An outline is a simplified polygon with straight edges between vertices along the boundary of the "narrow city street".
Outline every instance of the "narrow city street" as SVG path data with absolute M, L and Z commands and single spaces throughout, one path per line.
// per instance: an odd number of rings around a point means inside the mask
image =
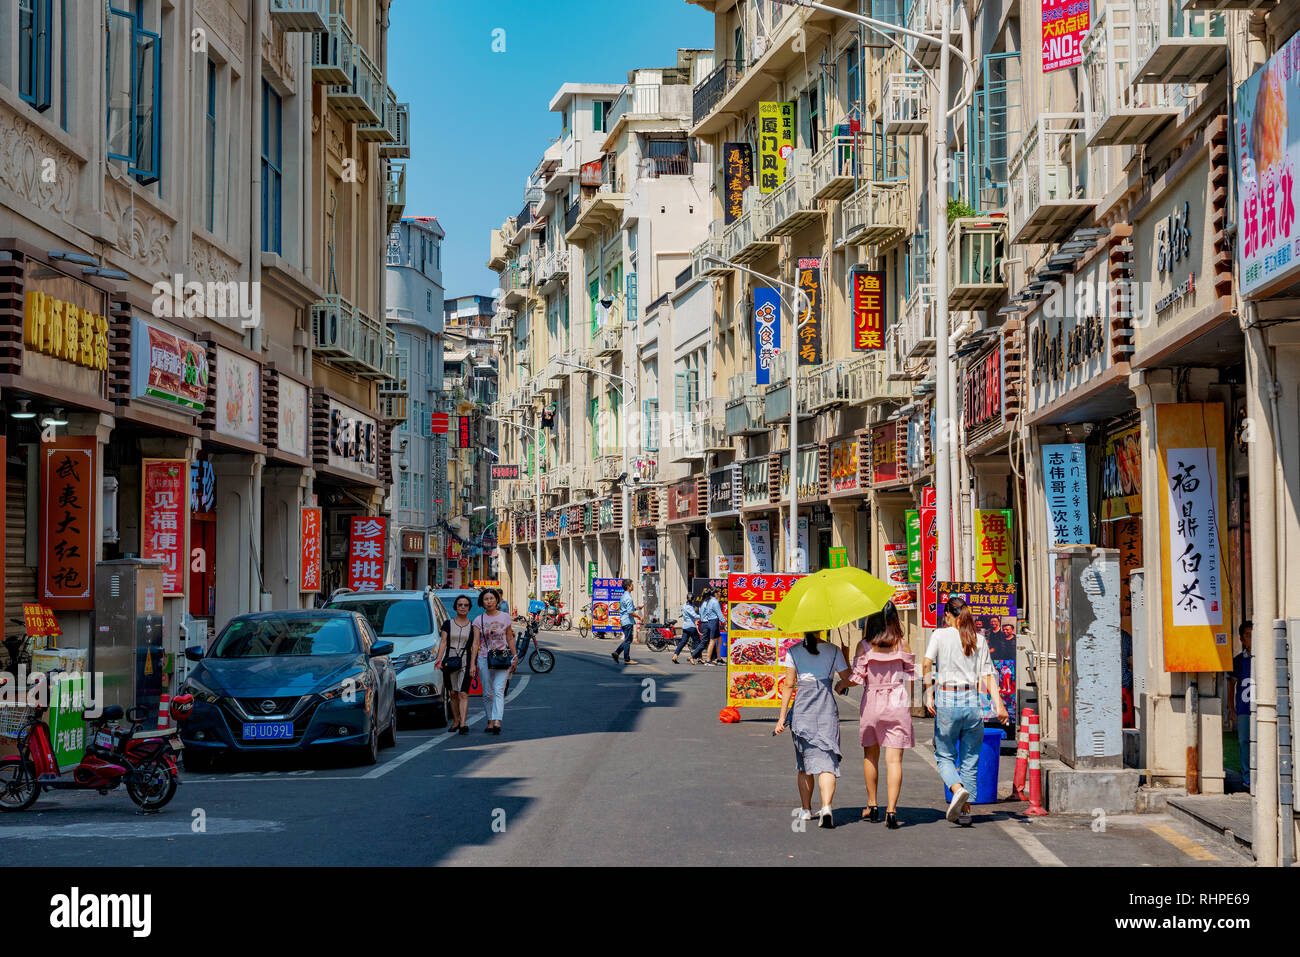
M 523 671 L 512 681 L 500 738 L 485 735 L 477 700 L 470 736 L 448 735 L 440 729 L 404 729 L 376 767 L 356 767 L 323 758 L 291 765 L 247 764 L 208 774 L 186 773 L 179 796 L 159 815 L 139 815 L 123 793 L 45 793 L 29 812 L 0 817 L 0 859 L 72 866 L 553 864 L 576 865 L 713 865 L 1212 866 L 1250 863 L 1223 845 L 1206 842 L 1165 815 L 1110 816 L 1102 832 L 1086 814 L 1027 820 L 1021 803 L 976 807 L 972 829 L 960 829 L 944 821 L 942 791 L 927 744 L 906 754 L 899 831 L 859 820 L 866 797 L 858 759 L 856 692 L 841 702 L 841 738 L 845 756 L 833 831 L 794 832 L 791 811 L 797 804 L 790 739 L 771 737 L 776 710 L 752 711 L 736 726 L 718 723 L 724 669 L 673 665 L 669 653 L 654 654 L 638 644 L 631 667 L 611 663 L 612 642 L 581 638 L 571 633 L 544 633 L 543 643 L 558 652 L 556 668 L 544 676 Z M 1003 755 L 1001 793 L 1007 793 L 1014 758 Z M 929 722 L 918 722 L 917 742 L 928 740 Z

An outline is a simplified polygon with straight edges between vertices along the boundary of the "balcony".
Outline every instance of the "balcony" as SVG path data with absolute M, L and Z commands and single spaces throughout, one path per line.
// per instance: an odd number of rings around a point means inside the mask
M 727 94 L 733 89 L 743 76 L 745 67 L 743 60 L 737 59 L 726 59 L 721 61 L 720 65 L 694 88 L 692 95 L 692 126 L 697 126 L 707 118 Z
M 804 381 L 806 383 L 804 404 L 808 412 L 815 412 L 842 404 L 847 400 L 846 384 L 844 380 L 844 362 L 840 360 L 831 360 L 820 365 L 810 371 Z
M 382 124 L 385 88 L 382 76 L 365 50 L 358 44 L 353 44 L 349 77 L 341 83 L 329 86 L 327 92 L 329 105 L 343 117 L 361 126 Z
M 892 134 L 907 135 L 925 133 L 929 127 L 926 81 L 921 74 L 907 72 L 889 74 L 884 85 L 884 131 L 886 135 Z
M 1064 240 L 1094 209 L 1097 200 L 1091 193 L 1087 177 L 1084 118 L 1080 113 L 1041 114 L 1028 130 L 1009 167 L 1009 233 L 1013 244 L 1048 243 Z
M 572 466 L 570 486 L 573 493 L 593 491 L 595 483 L 593 467 L 588 465 L 576 465 Z
M 623 456 L 621 448 L 615 451 L 607 451 L 597 456 L 594 462 L 593 474 L 595 481 L 607 481 L 612 482 L 617 480 L 624 470 Z
M 749 396 L 729 401 L 725 408 L 725 431 L 728 436 L 755 434 L 766 432 L 768 428 L 765 419 L 764 398 L 760 396 Z
M 717 397 L 703 400 L 687 411 L 685 421 L 670 434 L 671 462 L 687 462 L 702 459 L 708 451 L 717 449 L 725 445 L 725 410 L 723 401 Z
M 493 317 L 491 325 L 491 333 L 493 336 L 502 335 L 509 335 L 513 328 L 515 314 L 513 310 L 503 308 L 499 308 Z
M 763 399 L 763 419 L 765 424 L 769 426 L 789 420 L 791 409 L 790 405 L 791 397 L 790 380 L 787 378 L 765 387 Z
M 1134 48 L 1135 67 L 1132 78 L 1132 83 L 1193 83 L 1210 81 L 1225 68 L 1227 60 L 1226 17 L 1221 13 L 1204 10 L 1180 10 L 1180 0 L 1136 0 L 1136 34 Z
M 390 162 L 388 163 L 386 187 L 386 218 L 387 228 L 390 232 L 404 214 L 406 198 L 406 165 Z
M 1182 9 L 1187 10 L 1241 10 L 1245 9 L 1254 10 L 1269 10 L 1276 6 L 1279 0 L 1182 0 Z
M 790 236 L 815 222 L 820 222 L 824 213 L 813 198 L 811 163 L 810 151 L 796 148 L 791 155 L 785 182 L 761 201 L 767 207 L 770 226 L 768 236 Z
M 957 218 L 949 226 L 949 304 L 951 308 L 961 310 L 988 309 L 1006 294 L 1007 286 L 1002 267 L 1006 246 L 1006 220 L 1001 218 Z
M 501 305 L 515 310 L 526 302 L 529 291 L 529 274 L 527 270 L 516 265 L 509 268 L 502 273 L 501 285 L 502 293 L 499 301 Z
M 544 291 L 567 277 L 570 267 L 570 249 L 566 247 L 553 250 L 547 253 L 540 259 L 537 271 L 537 278 L 539 284 Z
M 923 375 L 926 364 L 925 360 L 911 361 L 907 358 L 902 324 L 896 323 L 887 328 L 885 339 L 885 372 L 887 380 L 899 387 L 910 391 L 910 386 L 898 384 L 919 378 Z
M 350 83 L 352 73 L 353 35 L 345 17 L 337 13 L 330 13 L 327 32 L 316 33 L 313 38 L 312 78 L 314 83 L 331 84 Z
M 1162 84 L 1132 84 L 1137 29 L 1135 0 L 1111 0 L 1099 12 L 1082 44 L 1082 65 L 1086 80 L 1085 95 L 1091 100 L 1087 126 L 1087 146 L 1092 147 L 1145 143 L 1158 128 L 1178 113 L 1184 96 L 1176 95 L 1176 88 Z
M 408 417 L 409 396 L 403 394 L 382 394 L 378 396 L 377 416 L 382 422 L 393 423 L 406 421 Z
M 769 238 L 772 232 L 771 209 L 769 204 L 761 201 L 761 194 L 755 185 L 745 190 L 744 201 L 744 213 L 724 230 L 722 241 L 722 256 L 726 260 L 742 264 L 748 264 L 759 260 L 777 248 L 778 242 Z
M 617 316 L 613 315 L 619 304 L 616 300 L 615 306 L 611 310 L 611 317 L 595 331 L 592 344 L 594 353 L 598 357 L 621 355 L 623 351 L 623 335 L 624 329 L 621 317 L 621 310 Z
M 912 209 L 908 202 L 907 182 L 874 183 L 869 181 L 843 202 L 840 244 L 877 246 L 882 252 L 907 236 L 912 229 Z
M 287 32 L 300 32 L 323 33 L 328 30 L 328 19 L 331 0 L 271 0 L 269 13 L 271 22 Z
M 730 268 L 710 260 L 710 257 L 723 258 L 723 220 L 712 220 L 709 227 L 709 237 L 692 250 L 692 274 L 697 277 L 713 279 L 724 276 L 730 272 Z
M 939 4 L 944 0 L 913 0 L 908 12 L 905 26 L 939 40 L 941 33 L 941 11 Z M 923 67 L 932 70 L 939 66 L 943 46 L 938 42 L 923 42 L 916 38 L 903 36 L 903 41 L 907 50 L 913 54 Z M 959 4 L 954 2 L 950 22 L 950 33 L 948 42 L 961 48 Z
M 850 194 L 870 171 L 869 137 L 863 133 L 833 136 L 812 158 L 812 186 L 813 198 L 817 200 L 830 200 L 841 199 Z
M 589 240 L 597 238 L 606 230 L 617 226 L 621 223 L 627 198 L 626 193 L 607 190 L 603 186 L 601 190 L 590 196 L 581 198 L 577 204 L 578 211 L 565 235 L 565 239 L 570 245 L 583 243 Z
M 844 367 L 842 377 L 842 388 L 848 403 L 856 405 L 867 405 L 879 402 L 907 398 L 910 394 L 910 387 L 889 377 L 888 359 L 886 352 L 878 351 L 850 361 Z
M 909 358 L 935 355 L 935 288 L 933 284 L 920 284 L 910 295 L 905 304 L 900 322 L 902 355 Z
M 385 351 L 386 329 L 383 324 L 366 315 L 336 293 L 312 304 L 311 309 L 314 355 L 362 378 L 377 380 L 388 378 L 389 370 L 385 368 Z
M 410 158 L 410 104 L 397 102 L 394 92 L 389 89 L 385 109 L 385 124 L 392 137 L 380 143 L 379 155 L 388 158 Z

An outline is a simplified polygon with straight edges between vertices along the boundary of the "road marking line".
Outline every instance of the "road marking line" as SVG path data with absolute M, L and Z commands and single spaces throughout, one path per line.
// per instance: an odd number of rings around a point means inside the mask
M 430 750 L 451 739 L 454 736 L 444 733 L 442 737 L 429 740 L 413 749 L 402 754 L 362 775 L 360 779 L 378 779 L 410 760 Z M 523 675 L 505 698 L 505 702 L 509 702 L 517 696 L 528 686 L 530 675 Z M 466 723 L 471 726 L 485 717 L 485 713 L 481 711 Z
M 1221 862 L 1222 859 L 1191 839 L 1177 831 L 1169 825 L 1142 821 L 1143 825 L 1182 852 L 1196 860 Z
M 78 838 L 129 839 L 213 835 L 222 835 L 279 832 L 285 829 L 283 822 L 268 820 L 242 820 L 207 818 L 204 823 L 205 831 L 194 832 L 191 819 L 187 815 L 145 821 L 89 822 L 58 825 L 8 825 L 0 830 L 0 839 L 27 840 L 43 840 L 51 838 Z

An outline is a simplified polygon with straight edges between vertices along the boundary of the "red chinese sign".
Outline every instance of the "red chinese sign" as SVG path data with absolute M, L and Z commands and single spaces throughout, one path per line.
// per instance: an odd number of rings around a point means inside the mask
M 450 426 L 448 413 L 431 413 L 431 432 L 434 434 L 447 434 Z
M 970 430 L 994 423 L 1002 414 L 1003 399 L 1001 350 L 999 346 L 972 362 L 966 373 L 964 395 L 964 426 Z
M 352 516 L 350 528 L 350 538 L 348 587 L 355 591 L 373 591 L 383 589 L 386 539 L 386 519 L 382 517 L 362 516 Z
M 143 358 L 146 377 L 143 387 L 143 395 L 193 411 L 201 412 L 206 405 L 209 379 L 209 372 L 206 350 L 197 343 L 151 325 L 140 323 L 144 332 L 146 354 Z
M 892 483 L 898 480 L 898 447 L 897 424 L 892 422 L 876 427 L 872 433 L 872 480 L 874 484 Z
M 189 527 L 189 463 L 187 459 L 143 459 L 142 464 L 141 544 L 140 553 L 142 558 L 162 561 L 163 597 L 183 597 L 187 567 L 187 531 Z
M 937 508 L 923 505 L 920 510 L 921 534 L 921 571 L 920 594 L 923 627 L 932 628 L 937 627 L 938 578 L 937 569 Z
M 317 507 L 303 507 L 301 511 L 301 579 L 300 592 L 319 592 L 322 584 L 323 535 L 322 530 L 322 510 Z
M 884 350 L 884 273 L 876 271 L 858 271 L 853 273 L 853 351 Z
M 56 610 L 89 610 L 93 608 L 92 582 L 93 574 L 93 531 L 97 513 L 95 505 L 96 438 L 92 436 L 62 436 L 52 443 L 41 443 L 40 493 L 40 555 L 37 596 L 40 602 Z
M 1059 69 L 1077 66 L 1081 63 L 1081 42 L 1089 29 L 1089 0 L 1042 0 L 1041 9 L 1042 43 L 1042 71 L 1046 73 Z
M 471 448 L 472 444 L 471 439 L 470 416 L 458 416 L 458 448 L 465 449 Z
M 25 629 L 28 637 L 60 637 L 63 633 L 57 621 L 52 610 L 48 607 L 37 603 L 24 603 L 23 608 Z

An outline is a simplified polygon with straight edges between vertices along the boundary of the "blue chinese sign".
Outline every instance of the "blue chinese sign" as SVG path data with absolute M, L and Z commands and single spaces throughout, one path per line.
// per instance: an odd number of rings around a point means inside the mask
M 1048 514 L 1049 548 L 1060 545 L 1091 544 L 1089 520 L 1085 447 L 1082 443 L 1044 445 L 1043 450 L 1044 485 Z
M 592 582 L 592 591 L 591 614 L 593 632 L 617 633 L 621 631 L 619 607 L 624 591 L 621 579 L 595 578 Z
M 775 289 L 764 287 L 754 289 L 755 349 L 757 356 L 756 383 L 760 385 L 771 384 L 771 371 L 776 362 L 780 347 L 780 321 L 781 301 Z

